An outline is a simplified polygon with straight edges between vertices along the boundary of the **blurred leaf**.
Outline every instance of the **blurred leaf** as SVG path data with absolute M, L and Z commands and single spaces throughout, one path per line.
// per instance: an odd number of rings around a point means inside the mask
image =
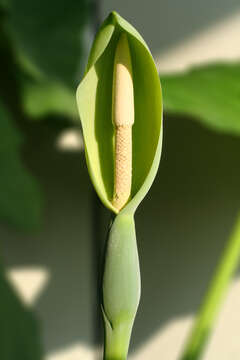
M 2 104 L 0 104 L 0 134 L 1 138 L 0 143 L 0 154 L 3 153 L 7 153 L 8 151 L 9 150 L 14 148 L 15 149 L 21 144 L 22 140 L 22 138 L 20 134 L 10 121 L 9 117 L 4 109 Z
M 19 299 L 14 290 L 6 279 L 3 269 L 0 266 L 0 320 L 0 360 L 38 360 L 42 359 L 42 353 L 39 335 L 39 331 L 36 320 L 33 315 L 33 313 L 24 306 Z
M 45 0 L 38 1 L 26 0 L 9 0 L 9 27 L 11 31 L 12 37 L 16 42 L 17 48 L 36 66 L 46 75 L 63 82 L 71 86 L 75 84 L 76 80 L 76 76 L 79 70 L 80 63 L 82 52 L 81 38 L 88 14 L 89 10 L 89 0 L 51 0 L 53 1 Z
M 230 63 L 228 64 L 213 64 L 194 68 L 184 73 L 161 76 L 161 81 L 163 90 L 164 108 L 165 112 L 190 115 L 194 117 L 205 125 L 219 131 L 235 134 L 240 134 L 240 63 Z
M 9 2 L 9 0 L 0 0 L 0 6 L 4 8 L 7 8 L 7 6 Z
M 34 117 L 40 117 L 45 116 L 51 114 L 56 114 L 68 116 L 71 118 L 77 117 L 77 109 L 75 96 L 75 92 L 60 83 L 54 82 L 39 82 L 34 81 L 30 82 L 25 82 L 23 85 L 23 102 L 24 110 L 29 116 Z
M 39 226 L 41 218 L 41 198 L 39 189 L 35 180 L 25 168 L 22 164 L 19 153 L 19 149 L 21 142 L 21 137 L 16 129 L 13 125 L 8 114 L 0 103 L 0 185 L 0 217 L 18 227 L 25 229 L 33 229 Z

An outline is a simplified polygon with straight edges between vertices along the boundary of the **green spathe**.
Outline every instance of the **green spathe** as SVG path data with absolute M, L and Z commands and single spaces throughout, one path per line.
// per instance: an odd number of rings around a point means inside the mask
M 156 174 L 161 154 L 162 122 L 162 97 L 159 77 L 151 54 L 143 39 L 135 29 L 117 14 L 113 11 L 104 22 L 97 34 L 91 50 L 85 75 L 78 88 L 77 95 L 77 102 L 83 130 L 87 162 L 90 175 L 95 188 L 104 205 L 115 213 L 119 212 L 112 204 L 112 200 L 114 185 L 114 130 L 112 122 L 112 90 L 114 57 L 116 46 L 120 35 L 123 31 L 127 36 L 131 54 L 133 74 L 135 121 L 133 128 L 132 189 L 129 203 L 121 210 L 130 213 L 134 213 L 138 205 L 143 199 L 150 187 Z

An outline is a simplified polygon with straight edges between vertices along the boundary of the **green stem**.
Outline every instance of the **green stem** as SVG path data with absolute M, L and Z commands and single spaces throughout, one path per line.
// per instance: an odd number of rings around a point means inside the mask
M 191 333 L 184 352 L 180 360 L 194 360 L 199 359 L 201 355 L 219 309 L 221 303 L 233 274 L 237 267 L 240 255 L 240 214 L 228 241 L 209 287 L 208 291 L 201 306 Z
M 119 324 L 114 328 L 113 329 L 110 325 L 106 326 L 106 318 L 105 321 L 105 332 L 104 355 L 104 360 L 126 360 L 127 358 L 128 351 L 132 328 L 132 324 L 126 323 L 123 322 Z

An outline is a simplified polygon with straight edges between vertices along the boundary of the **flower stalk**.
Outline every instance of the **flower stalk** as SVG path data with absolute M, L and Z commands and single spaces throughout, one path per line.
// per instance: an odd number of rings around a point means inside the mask
M 134 217 L 136 209 L 147 193 L 156 175 L 160 160 L 162 143 L 162 95 L 158 73 L 149 49 L 140 35 L 133 27 L 114 11 L 103 23 L 96 36 L 91 50 L 85 75 L 77 90 L 77 101 L 83 132 L 87 164 L 90 176 L 97 193 L 105 206 L 113 212 L 115 216 L 110 228 L 107 241 L 102 284 L 102 309 L 105 329 L 104 352 L 104 360 L 126 360 L 129 346 L 132 329 L 140 298 L 140 274 Z

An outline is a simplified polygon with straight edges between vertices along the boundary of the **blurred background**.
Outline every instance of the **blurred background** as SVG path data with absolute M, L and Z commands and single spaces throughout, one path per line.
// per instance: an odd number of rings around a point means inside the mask
M 0 0 L 0 62 L 1 68 L 0 93 L 0 360 L 87 360 L 100 359 L 101 346 L 103 335 L 99 302 L 99 276 L 102 259 L 102 251 L 110 216 L 97 199 L 89 179 L 85 163 L 82 135 L 75 102 L 75 90 L 81 79 L 94 35 L 100 24 L 110 11 L 116 10 L 138 30 L 149 45 L 161 77 L 164 97 L 164 138 L 162 159 L 157 177 L 149 194 L 136 214 L 136 222 L 142 277 L 142 297 L 133 332 L 130 355 L 130 360 L 156 359 L 177 360 L 213 272 L 234 225 L 240 206 L 240 169 L 239 165 L 240 143 L 240 5 L 238 0 L 181 0 L 158 1 L 74 0 L 31 1 L 27 0 Z M 231 284 L 213 333 L 203 356 L 204 360 L 236 360 L 240 358 L 240 314 L 239 310 L 240 280 L 237 273 Z

